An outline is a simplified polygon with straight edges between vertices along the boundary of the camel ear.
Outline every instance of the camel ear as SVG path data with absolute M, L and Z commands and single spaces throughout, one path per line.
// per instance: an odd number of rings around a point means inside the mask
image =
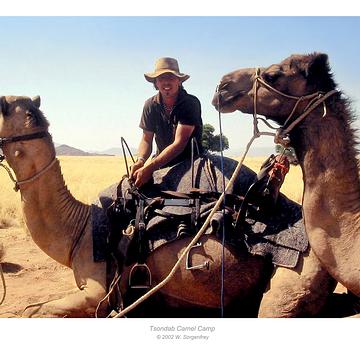
M 40 108 L 41 102 L 40 96 L 36 96 L 32 98 L 32 101 L 34 105 L 38 108 Z
M 321 53 L 314 53 L 310 58 L 310 59 L 306 73 L 308 84 L 314 85 L 318 91 L 328 91 L 334 89 L 336 86 L 335 82 L 333 81 L 328 59 L 328 55 Z
M 308 76 L 315 76 L 324 73 L 324 70 L 327 74 L 329 72 L 328 55 L 326 54 L 319 53 L 315 53 L 312 57 L 309 63 L 308 72 Z
M 5 96 L 1 96 L 0 99 L 0 111 L 4 116 L 8 115 L 9 105 L 7 101 L 6 100 Z

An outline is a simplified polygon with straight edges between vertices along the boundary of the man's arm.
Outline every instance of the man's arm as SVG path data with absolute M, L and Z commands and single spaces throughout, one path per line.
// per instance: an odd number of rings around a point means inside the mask
M 153 159 L 145 166 L 138 168 L 138 170 L 134 171 L 135 185 L 140 187 L 148 181 L 149 181 L 154 171 L 165 165 L 183 152 L 194 130 L 195 126 L 189 125 L 178 124 L 175 134 L 175 138 L 173 143 L 166 147 L 157 157 Z M 139 154 L 140 152 L 140 146 L 139 148 Z
M 143 134 L 140 143 L 138 147 L 138 157 L 136 162 L 131 168 L 130 178 L 132 178 L 136 170 L 137 170 L 144 166 L 145 163 L 151 154 L 152 150 L 152 145 L 154 133 L 150 131 L 143 130 Z

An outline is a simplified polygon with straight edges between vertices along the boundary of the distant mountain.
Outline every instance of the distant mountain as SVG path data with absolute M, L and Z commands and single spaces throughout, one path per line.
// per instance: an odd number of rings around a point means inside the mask
M 97 153 L 94 153 L 86 152 L 82 150 L 63 144 L 55 147 L 56 155 L 61 156 L 96 156 L 100 155 Z M 101 154 L 101 155 L 106 156 L 110 156 L 113 154 Z
M 104 154 L 114 155 L 117 156 L 123 156 L 123 153 L 122 148 L 114 147 L 101 151 L 94 151 L 95 153 L 103 155 Z M 132 147 L 129 147 L 130 151 L 134 157 L 137 153 L 137 149 Z M 129 155 L 127 150 L 125 147 L 125 152 L 128 156 Z
M 101 151 L 84 151 L 64 144 L 62 145 L 55 146 L 56 152 L 57 155 L 70 156 L 123 156 L 122 148 L 116 147 L 111 148 Z M 275 153 L 275 146 L 273 147 L 254 147 L 249 150 L 248 156 L 253 157 L 263 157 Z M 223 152 L 226 157 L 238 157 L 244 154 L 244 148 L 233 149 L 231 148 Z M 130 151 L 135 158 L 137 153 L 137 148 L 130 147 Z M 126 148 L 127 157 L 129 155 Z

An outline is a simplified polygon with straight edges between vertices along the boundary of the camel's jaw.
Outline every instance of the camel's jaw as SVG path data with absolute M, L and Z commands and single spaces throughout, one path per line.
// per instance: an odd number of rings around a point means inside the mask
M 253 76 L 255 73 L 255 69 L 251 68 L 248 68 L 239 70 L 226 74 L 221 80 L 218 89 L 213 98 L 212 105 L 219 111 L 223 113 L 230 113 L 238 110 L 245 113 L 252 113 L 253 110 L 252 91 L 254 81 Z
M 221 92 L 216 92 L 214 96 L 212 101 L 212 105 L 216 108 L 216 110 L 222 113 L 231 113 L 237 110 L 238 110 L 238 108 L 236 104 L 238 100 L 240 100 L 243 95 L 244 94 L 241 94 L 233 95 L 229 93 L 224 91 L 219 91 Z
M 240 111 L 244 113 L 252 114 L 253 110 L 253 101 L 251 97 L 246 90 L 239 90 L 234 93 L 229 92 L 225 90 L 217 91 L 214 96 L 212 101 L 212 105 L 216 108 L 216 110 L 222 113 L 231 113 L 236 111 Z

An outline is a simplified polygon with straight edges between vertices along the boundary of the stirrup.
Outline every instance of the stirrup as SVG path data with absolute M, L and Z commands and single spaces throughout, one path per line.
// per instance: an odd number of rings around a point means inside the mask
M 191 263 L 190 257 L 190 253 L 192 249 L 197 248 L 202 246 L 202 242 L 198 242 L 190 248 L 186 256 L 186 262 L 185 269 L 188 270 L 209 269 L 209 261 L 207 260 L 202 264 L 194 265 L 194 267 Z
M 137 263 L 131 268 L 129 276 L 129 287 L 134 289 L 148 289 L 151 287 L 152 283 L 152 279 L 151 272 L 148 266 L 145 263 L 141 264 Z

